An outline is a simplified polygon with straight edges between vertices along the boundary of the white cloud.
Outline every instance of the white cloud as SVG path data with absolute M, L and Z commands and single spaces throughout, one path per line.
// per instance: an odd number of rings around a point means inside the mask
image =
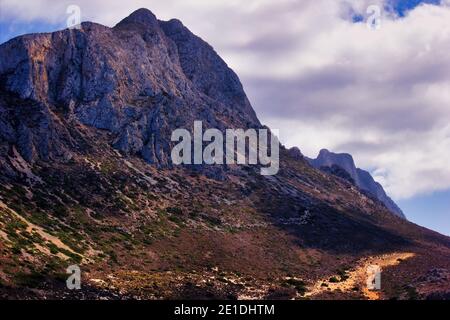
M 65 21 L 67 4 L 79 4 L 84 20 L 91 20 L 111 26 L 136 9 L 142 7 L 150 8 L 160 19 L 178 18 L 194 32 L 209 42 L 240 76 L 252 103 L 263 122 L 274 128 L 281 128 L 281 140 L 290 146 L 297 145 L 309 156 L 314 156 L 323 146 L 332 150 L 352 153 L 360 167 L 372 169 L 377 178 L 396 199 L 411 197 L 415 195 L 450 188 L 450 126 L 450 58 L 450 10 L 448 1 L 440 6 L 424 5 L 414 8 L 405 18 L 396 19 L 391 12 L 385 12 L 382 19 L 382 28 L 376 31 L 369 30 L 364 23 L 353 24 L 349 16 L 352 12 L 364 15 L 367 5 L 377 3 L 383 8 L 385 0 L 277 0 L 163 0 L 96 1 L 2 0 L 1 6 L 4 16 L 25 21 L 40 20 L 53 23 Z

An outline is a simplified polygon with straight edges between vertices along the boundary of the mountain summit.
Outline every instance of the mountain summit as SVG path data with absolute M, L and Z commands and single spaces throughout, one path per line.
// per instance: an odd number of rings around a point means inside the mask
M 337 154 L 324 149 L 322 149 L 316 159 L 307 159 L 314 167 L 327 171 L 334 170 L 335 174 L 340 175 L 336 171 L 336 169 L 342 168 L 350 177 L 354 184 L 380 201 L 394 214 L 405 219 L 405 216 L 402 211 L 386 193 L 381 185 L 375 181 L 369 172 L 356 167 L 353 158 L 350 154 L 342 153 Z
M 191 128 L 194 119 L 203 120 L 204 126 L 218 128 L 244 128 L 261 126 L 245 94 L 237 76 L 206 42 L 194 35 L 177 20 L 166 22 L 159 21 L 148 9 L 139 9 L 111 29 L 94 23 L 82 23 L 81 29 L 65 30 L 59 32 L 19 37 L 9 41 L 0 47 L 0 70 L 2 86 L 9 95 L 1 98 L 6 99 L 15 97 L 35 103 L 36 114 L 35 119 L 41 126 L 48 126 L 48 130 L 37 130 L 35 126 L 20 120 L 20 130 L 9 127 L 7 120 L 0 130 L 7 141 L 16 142 L 19 153 L 28 161 L 67 156 L 73 140 L 69 142 L 67 128 L 54 118 L 55 111 L 64 112 L 66 119 L 75 119 L 82 124 L 111 132 L 116 150 L 128 155 L 140 155 L 149 163 L 168 166 L 170 151 L 170 132 L 179 127 Z
M 159 23 L 158 20 L 154 14 L 149 10 L 145 8 L 142 8 L 135 11 L 127 17 L 120 22 L 119 25 L 122 24 L 122 25 L 128 23 L 140 23 L 145 25 L 148 27 L 157 27 Z
M 298 149 L 290 150 L 280 147 L 280 170 L 274 176 L 262 176 L 255 165 L 220 165 L 178 166 L 171 163 L 171 133 L 178 128 L 193 129 L 194 121 L 202 121 L 205 128 L 230 129 L 262 128 L 237 76 L 207 43 L 193 34 L 178 20 L 160 21 L 147 9 L 139 9 L 112 28 L 86 21 L 77 29 L 20 36 L 0 45 L 0 298 L 55 299 L 73 298 L 90 299 L 214 299 L 262 298 L 273 299 L 370 298 L 360 274 L 365 274 L 366 263 L 383 265 L 384 288 L 375 295 L 380 298 L 443 297 L 450 288 L 444 278 L 450 265 L 450 239 L 392 214 L 382 203 L 347 179 L 313 168 L 302 156 Z M 79 265 L 82 271 L 82 289 L 68 292 L 64 276 L 68 266 Z

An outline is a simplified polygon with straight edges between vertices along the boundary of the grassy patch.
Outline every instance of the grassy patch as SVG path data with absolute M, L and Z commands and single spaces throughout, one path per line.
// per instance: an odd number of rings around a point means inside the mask
M 307 291 L 305 282 L 301 280 L 293 278 L 289 278 L 291 279 L 288 279 L 284 282 L 289 286 L 295 288 L 299 294 L 304 295 L 306 292 Z

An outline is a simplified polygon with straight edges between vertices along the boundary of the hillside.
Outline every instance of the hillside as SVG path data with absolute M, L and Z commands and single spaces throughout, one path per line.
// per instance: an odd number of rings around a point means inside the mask
M 318 280 L 334 277 L 341 282 L 365 261 L 389 254 L 399 254 L 406 259 L 387 265 L 383 272 L 384 285 L 379 298 L 410 298 L 445 297 L 450 287 L 446 273 L 450 267 L 450 238 L 413 224 L 390 213 L 384 205 L 363 193 L 350 182 L 314 168 L 305 160 L 282 147 L 280 151 L 280 172 L 273 176 L 262 176 L 256 165 L 207 165 L 175 166 L 170 162 L 171 132 L 180 127 L 192 128 L 194 120 L 201 120 L 207 128 L 262 128 L 237 76 L 207 43 L 193 34 L 177 20 L 160 21 L 148 10 L 141 8 L 112 28 L 88 22 L 79 29 L 26 35 L 10 40 L 0 46 L 0 259 L 0 298 L 53 298 L 141 298 L 145 299 L 204 298 L 260 298 L 301 299 L 313 291 Z M 357 283 L 348 291 L 324 290 L 307 298 L 365 299 L 363 284 Z M 82 271 L 82 290 L 70 291 L 65 288 L 66 267 L 78 263 Z

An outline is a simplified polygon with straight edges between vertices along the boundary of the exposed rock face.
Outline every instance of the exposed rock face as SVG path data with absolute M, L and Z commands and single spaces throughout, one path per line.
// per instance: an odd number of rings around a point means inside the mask
M 301 153 L 300 149 L 296 147 L 293 147 L 288 150 L 289 157 L 290 156 L 296 160 L 300 160 L 304 158 L 302 153 Z
M 351 184 L 354 164 L 339 163 L 351 172 L 332 164 L 327 174 L 310 166 L 297 148 L 280 148 L 280 169 L 275 176 L 262 176 L 257 167 L 251 165 L 186 167 L 170 165 L 171 136 L 172 129 L 192 126 L 195 119 L 218 129 L 261 127 L 237 77 L 207 44 L 191 33 L 178 21 L 160 22 L 150 11 L 140 9 L 113 28 L 83 22 L 81 30 L 65 30 L 47 34 L 24 35 L 0 45 L 0 298 L 115 299 L 212 299 L 277 297 L 279 287 L 296 297 L 305 291 L 304 285 L 326 277 L 368 255 L 415 250 L 416 261 L 405 266 L 420 267 L 422 274 L 432 268 L 450 266 L 450 239 L 395 216 L 378 200 Z M 71 264 L 83 265 L 83 288 L 69 293 L 61 276 Z M 394 279 L 392 286 L 402 288 L 405 281 Z M 439 282 L 435 289 L 440 291 L 449 289 Z M 354 291 L 343 293 L 346 298 L 355 296 Z M 361 184 L 365 177 L 357 175 Z
M 317 168 L 324 167 L 331 167 L 335 165 L 340 167 L 350 174 L 351 177 L 357 182 L 357 171 L 356 166 L 352 157 L 350 154 L 339 154 L 333 153 L 323 148 L 319 153 L 318 157 L 315 159 L 309 159 L 309 161 L 313 166 Z
M 324 166 L 320 167 L 320 171 L 321 170 L 328 173 L 346 180 L 352 184 L 355 184 L 355 181 L 349 173 L 338 165 L 332 164 L 334 165 L 328 166 Z
M 236 75 L 206 42 L 194 35 L 177 20 L 161 22 L 147 9 L 139 9 L 112 28 L 93 23 L 83 23 L 81 30 L 65 30 L 54 33 L 22 36 L 9 41 L 0 47 L 0 87 L 9 94 L 0 101 L 0 138 L 18 144 L 20 154 L 28 161 L 58 157 L 65 154 L 71 139 L 62 139 L 68 133 L 60 126 L 59 114 L 64 114 L 64 120 L 78 120 L 83 124 L 111 132 L 114 147 L 124 154 L 142 156 L 147 162 L 167 166 L 170 162 L 170 133 L 178 127 L 191 128 L 194 120 L 201 119 L 204 125 L 221 129 L 228 127 L 261 127 Z M 14 97 L 23 104 L 26 100 L 28 117 L 21 117 L 17 112 L 25 112 L 23 107 L 14 107 Z M 18 122 L 14 128 L 9 124 Z
M 308 159 L 311 165 L 318 168 L 338 176 L 352 182 L 361 189 L 372 195 L 383 203 L 391 212 L 400 217 L 405 218 L 405 216 L 402 211 L 386 193 L 381 185 L 373 179 L 369 172 L 356 168 L 353 158 L 350 154 L 337 154 L 324 149 L 322 149 L 316 159 Z M 338 168 L 342 168 L 349 176 L 343 175 Z

